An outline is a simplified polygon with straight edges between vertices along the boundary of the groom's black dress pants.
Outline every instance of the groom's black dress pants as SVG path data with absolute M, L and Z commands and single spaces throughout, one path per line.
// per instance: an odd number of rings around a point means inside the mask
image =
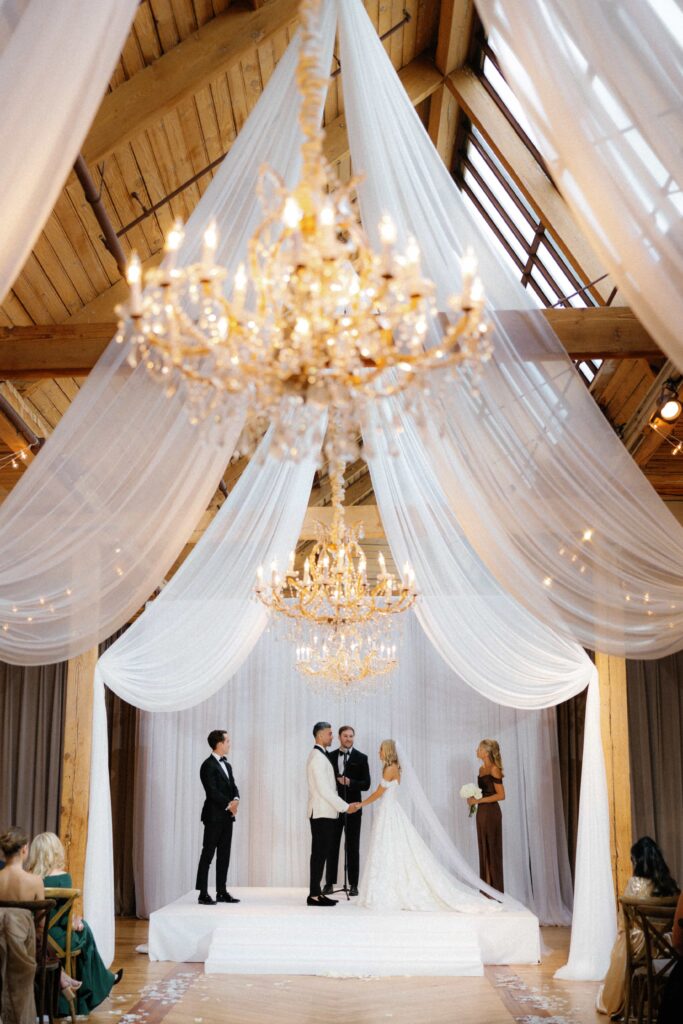
M 313 897 L 321 896 L 321 882 L 324 868 L 334 841 L 337 827 L 337 819 L 327 818 L 318 818 L 310 817 L 310 822 L 312 841 L 310 861 L 310 876 L 309 895 Z
M 359 879 L 359 854 L 362 811 L 351 814 L 340 814 L 335 823 L 335 829 L 334 836 L 326 866 L 326 884 L 336 886 L 339 861 L 339 854 L 345 823 L 346 825 L 346 854 L 348 882 L 351 887 L 357 887 Z
M 204 826 L 204 834 L 202 850 L 197 872 L 196 889 L 202 892 L 207 892 L 209 867 L 216 853 L 216 889 L 218 893 L 225 892 L 230 858 L 233 823 L 234 819 L 231 815 L 226 815 L 222 822 L 206 822 Z

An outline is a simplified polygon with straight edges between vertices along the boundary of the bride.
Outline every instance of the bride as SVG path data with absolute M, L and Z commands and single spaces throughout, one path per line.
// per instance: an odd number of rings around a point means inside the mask
M 359 805 L 364 808 L 376 801 L 381 801 L 374 817 L 369 849 L 356 904 L 375 910 L 408 910 L 419 911 L 452 910 L 468 913 L 489 913 L 500 909 L 500 904 L 483 896 L 474 888 L 459 881 L 442 866 L 410 822 L 398 799 L 402 770 L 396 744 L 391 738 L 380 745 L 379 757 L 383 765 L 383 777 L 375 792 Z

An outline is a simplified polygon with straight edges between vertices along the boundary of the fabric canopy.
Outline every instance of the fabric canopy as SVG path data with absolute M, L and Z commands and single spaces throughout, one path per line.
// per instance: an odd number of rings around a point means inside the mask
M 0 0 L 0 94 L 3 98 L 0 175 L 0 211 L 3 227 L 3 247 L 0 259 L 0 301 L 4 297 L 22 268 L 63 186 L 103 96 L 139 4 L 135 0 Z
M 440 388 L 436 374 L 423 418 L 425 448 L 470 543 L 502 586 L 548 625 L 590 649 L 642 658 L 659 656 L 683 646 L 683 530 L 640 471 L 597 407 L 560 343 L 510 269 L 492 249 L 428 137 L 364 11 L 357 3 L 340 4 L 341 48 L 345 109 L 353 167 L 361 177 L 358 191 L 363 224 L 377 245 L 377 225 L 385 212 L 396 221 L 400 237 L 413 236 L 419 244 L 426 273 L 436 284 L 441 309 L 460 284 L 459 258 L 469 246 L 477 256 L 492 323 L 494 355 L 474 382 L 463 372 Z
M 683 13 L 677 0 L 526 0 L 522 17 L 516 0 L 477 0 L 477 6 L 505 73 L 531 125 L 538 146 L 557 184 L 590 242 L 643 324 L 675 363 L 683 370 L 683 341 L 680 330 L 683 314 L 683 297 L 680 286 L 683 275 L 683 29 Z
M 37 458 L 0 508 L 0 658 L 12 664 L 43 664 L 72 657 L 107 637 L 128 620 L 161 582 L 207 506 L 231 456 L 243 424 L 243 410 L 239 402 L 218 433 L 209 422 L 192 426 L 180 394 L 170 399 L 141 365 L 133 371 L 127 363 L 125 347 L 112 342 Z M 262 161 L 267 161 L 293 186 L 299 168 L 298 95 L 295 78 L 298 48 L 296 42 L 280 61 L 261 98 L 187 224 L 179 261 L 186 264 L 198 258 L 204 232 L 214 218 L 221 228 L 217 258 L 234 271 L 245 254 L 247 242 L 261 217 L 255 186 Z M 324 67 L 330 67 L 335 17 L 334 7 L 327 7 L 322 27 L 323 52 L 331 54 Z

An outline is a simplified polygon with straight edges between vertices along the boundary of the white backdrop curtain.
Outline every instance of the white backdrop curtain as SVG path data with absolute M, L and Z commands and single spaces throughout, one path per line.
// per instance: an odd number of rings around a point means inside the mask
M 683 190 L 683 6 L 676 0 L 526 0 L 477 0 L 477 6 L 505 73 L 533 129 L 536 142 L 557 184 L 590 242 L 643 324 L 679 368 L 683 370 L 683 339 L 679 328 L 683 318 Z
M 103 96 L 133 20 L 139 0 L 0 0 L 0 95 L 3 99 L 0 133 L 0 211 L 3 227 L 3 246 L 0 261 L 0 301 L 4 297 L 18 275 L 52 209 L 73 164 Z
M 43 664 L 69 658 L 103 640 L 129 619 L 162 580 L 207 506 L 232 453 L 243 423 L 243 411 L 239 402 L 218 436 L 207 423 L 192 427 L 180 395 L 170 400 L 142 366 L 131 371 L 123 347 L 112 342 L 36 460 L 11 492 L 0 508 L 0 658 L 13 664 Z M 295 78 L 298 44 L 295 39 L 279 63 L 255 109 L 189 220 L 178 262 L 197 260 L 206 226 L 215 218 L 220 232 L 217 258 L 233 272 L 246 252 L 246 244 L 261 215 L 255 185 L 261 163 L 268 162 L 293 186 L 299 169 L 298 95 Z M 328 3 L 321 25 L 323 66 L 329 69 L 335 29 L 336 8 Z
M 659 498 L 605 420 L 556 337 L 512 273 L 485 238 L 426 133 L 360 2 L 340 3 L 340 50 L 346 119 L 354 172 L 363 176 L 358 189 L 363 224 L 375 243 L 380 216 L 387 211 L 397 223 L 399 237 L 415 236 L 427 274 L 436 284 L 441 309 L 460 283 L 459 257 L 470 246 L 477 256 L 493 323 L 494 356 L 483 370 L 475 392 L 464 374 L 432 397 L 426 414 L 425 447 L 470 543 L 501 584 L 540 619 L 591 649 L 643 658 L 663 655 L 683 645 L 683 530 Z
M 475 778 L 478 763 L 474 754 L 480 739 L 493 736 L 500 741 L 504 757 L 506 798 L 502 805 L 506 891 L 528 906 L 544 923 L 566 924 L 570 921 L 571 886 L 559 780 L 555 711 L 515 711 L 481 698 L 443 662 L 411 613 L 407 614 L 399 668 L 391 686 L 359 702 L 314 695 L 293 667 L 293 648 L 269 628 L 229 684 L 188 712 L 143 714 L 140 720 L 139 759 L 136 774 L 135 876 L 138 911 L 145 915 L 192 889 L 201 845 L 200 811 L 204 798 L 197 771 L 208 753 L 206 737 L 212 728 L 227 728 L 232 738 L 231 762 L 241 794 L 228 886 L 305 886 L 311 838 L 306 819 L 305 761 L 312 743 L 311 726 L 319 719 L 331 721 L 336 729 L 347 722 L 357 728 L 356 745 L 369 755 L 373 791 L 381 777 L 377 752 L 382 738 L 395 737 L 407 750 L 429 800 L 459 849 L 478 873 L 476 823 L 459 794 L 460 785 Z M 368 844 L 373 808 L 363 813 L 362 855 Z M 158 843 L 161 832 L 168 840 Z

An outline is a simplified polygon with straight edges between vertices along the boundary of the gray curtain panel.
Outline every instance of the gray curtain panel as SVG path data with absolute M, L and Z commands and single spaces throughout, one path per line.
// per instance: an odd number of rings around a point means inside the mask
M 26 829 L 31 836 L 44 831 L 59 832 L 60 795 L 64 715 L 66 688 L 66 662 L 45 666 L 20 667 L 0 662 L 0 830 L 13 824 Z
M 561 783 L 564 815 L 571 872 L 574 879 L 579 808 L 586 698 L 585 691 L 566 701 L 557 705 L 556 714 Z
M 629 736 L 631 771 L 633 831 L 634 839 L 649 834 L 659 845 L 675 878 L 683 886 L 683 682 L 683 651 L 666 658 L 654 661 L 627 661 Z

